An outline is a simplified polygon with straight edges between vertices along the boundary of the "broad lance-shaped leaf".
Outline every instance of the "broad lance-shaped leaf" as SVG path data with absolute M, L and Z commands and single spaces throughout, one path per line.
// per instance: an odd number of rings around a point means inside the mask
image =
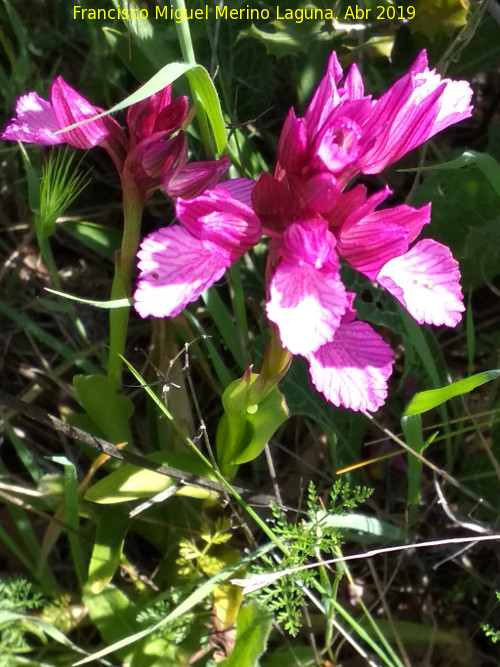
M 79 402 L 95 425 L 107 440 L 114 442 L 131 442 L 132 438 L 129 425 L 129 421 L 133 412 L 133 406 L 130 400 L 122 394 L 118 393 L 108 378 L 104 375 L 96 374 L 94 375 L 76 375 L 73 379 L 73 385 Z
M 249 390 L 251 386 L 259 376 L 252 373 L 248 370 L 243 377 L 231 383 L 225 390 L 222 396 L 222 401 L 225 411 L 219 423 L 216 442 L 219 466 L 223 474 L 230 476 L 234 473 L 237 465 L 253 460 L 258 456 L 274 433 L 288 418 L 288 412 L 283 395 L 279 391 L 275 385 L 257 405 L 249 400 Z
M 500 375 L 500 369 L 481 372 L 441 388 L 420 392 L 416 394 L 407 406 L 404 413 L 405 416 L 418 415 L 430 410 L 438 406 L 452 398 L 463 395 L 482 385 L 491 380 L 498 378 Z
M 175 484 L 175 480 L 171 477 L 130 464 L 125 464 L 91 486 L 85 495 L 86 500 L 101 504 L 112 504 L 149 498 L 169 488 Z M 190 475 L 203 476 L 214 480 L 209 468 L 205 466 L 203 462 L 188 453 L 182 452 L 157 452 L 147 456 L 146 458 L 160 465 L 168 465 L 185 472 L 187 479 Z M 211 491 L 186 484 L 181 486 L 175 494 L 200 499 L 206 499 L 215 493 Z
M 226 667 L 258 667 L 259 663 L 259 658 L 264 652 L 267 645 L 267 641 L 271 628 L 272 617 L 263 610 L 256 602 L 252 600 L 240 608 L 236 623 L 236 636 L 234 649 L 227 659 L 222 664 Z

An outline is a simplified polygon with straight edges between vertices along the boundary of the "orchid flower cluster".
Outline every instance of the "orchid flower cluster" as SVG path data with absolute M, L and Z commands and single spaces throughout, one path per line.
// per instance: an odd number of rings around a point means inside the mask
M 429 239 L 414 242 L 430 219 L 430 204 L 417 208 L 406 205 L 380 208 L 391 193 L 388 187 L 368 195 L 365 185 L 352 183 L 359 174 L 375 175 L 447 126 L 471 116 L 471 90 L 468 82 L 445 79 L 429 68 L 424 50 L 408 71 L 377 100 L 365 94 L 360 70 L 353 64 L 345 76 L 335 53 L 331 54 L 325 76 L 321 80 L 303 117 L 289 111 L 277 147 L 277 160 L 273 175 L 262 173 L 256 181 L 242 178 L 218 182 L 230 164 L 227 157 L 217 161 L 188 163 L 186 141 L 181 128 L 188 110 L 185 97 L 171 99 L 170 87 L 127 110 L 127 134 L 109 115 L 67 131 L 63 128 L 100 113 L 59 77 L 53 84 L 49 103 L 32 92 L 18 99 L 16 115 L 1 138 L 43 144 L 67 143 L 80 149 L 100 145 L 108 151 L 125 184 L 132 183 L 144 200 L 160 185 L 174 200 L 178 224 L 159 229 L 143 239 L 138 254 L 139 277 L 134 297 L 135 308 L 141 317 L 174 317 L 224 275 L 225 270 L 266 236 L 269 240 L 266 313 L 284 352 L 306 358 L 312 383 L 332 404 L 356 410 L 375 411 L 384 403 L 393 363 L 393 350 L 371 326 L 355 318 L 354 295 L 345 288 L 340 273 L 342 261 L 391 293 L 419 324 L 456 326 L 464 309 L 457 263 L 446 246 Z
M 471 90 L 467 82 L 444 79 L 427 67 L 426 53 L 422 51 L 408 72 L 377 101 L 365 94 L 359 69 L 353 64 L 340 87 L 343 72 L 335 53 L 331 54 L 327 69 L 302 119 L 290 111 L 280 134 L 274 175 L 262 173 L 256 183 L 242 178 L 225 182 L 195 198 L 176 200 L 176 216 L 181 224 L 154 231 L 142 243 L 138 256 L 140 274 L 134 302 L 140 316 L 173 317 L 223 275 L 225 269 L 265 235 L 269 237 L 266 313 L 286 350 L 307 360 L 312 383 L 333 405 L 374 412 L 384 403 L 393 363 L 392 349 L 367 323 L 357 320 L 353 305 L 354 295 L 346 290 L 340 276 L 341 260 L 390 292 L 420 324 L 456 326 L 464 309 L 457 263 L 446 246 L 428 239 L 413 243 L 430 219 L 430 204 L 417 209 L 407 205 L 378 209 L 391 193 L 388 187 L 368 196 L 364 185 L 349 186 L 358 174 L 376 174 L 446 127 L 471 115 Z
M 144 201 L 157 189 L 161 187 L 171 196 L 194 197 L 215 184 L 230 165 L 229 158 L 225 157 L 217 161 L 198 162 L 189 164 L 187 144 L 182 127 L 188 113 L 188 99 L 184 96 L 171 98 L 171 86 L 128 108 L 126 120 L 127 132 L 123 130 L 117 121 L 109 115 L 104 116 L 70 129 L 64 129 L 101 114 L 103 110 L 91 104 L 59 76 L 51 86 L 50 101 L 44 100 L 34 91 L 20 97 L 16 104 L 16 115 L 1 135 L 1 139 L 46 145 L 67 144 L 78 149 L 88 149 L 99 146 L 107 151 L 121 177 L 124 188 L 134 187 Z

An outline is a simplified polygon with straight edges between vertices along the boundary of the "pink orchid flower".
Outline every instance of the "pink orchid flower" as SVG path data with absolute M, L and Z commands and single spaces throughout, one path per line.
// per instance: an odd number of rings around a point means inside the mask
M 317 88 L 303 118 L 296 118 L 293 109 L 289 114 L 281 136 L 278 161 L 289 172 L 304 174 L 304 170 L 336 174 L 344 187 L 356 173 L 376 174 L 445 128 L 470 116 L 472 91 L 468 82 L 443 79 L 435 71 L 428 68 L 426 51 L 422 51 L 408 71 L 377 100 L 365 94 L 361 75 L 356 65 L 352 65 L 345 78 L 343 85 L 338 86 L 344 73 L 334 52 L 330 57 L 327 71 Z
M 447 247 L 429 239 L 414 242 L 430 218 L 430 204 L 417 209 L 407 205 L 379 209 L 391 192 L 386 188 L 369 196 L 362 184 L 347 189 L 356 173 L 375 174 L 447 126 L 470 116 L 471 89 L 466 82 L 443 79 L 427 66 L 426 53 L 422 52 L 410 69 L 378 101 L 365 94 L 359 69 L 352 65 L 341 87 L 342 71 L 335 54 L 331 55 L 327 70 L 302 119 L 290 110 L 278 142 L 278 157 L 274 175 L 262 173 L 255 186 L 244 179 L 229 181 L 199 195 L 177 200 L 176 213 L 181 224 L 156 231 L 143 241 L 139 255 L 140 276 L 134 305 L 141 316 L 174 316 L 222 276 L 227 267 L 257 242 L 262 232 L 269 236 L 267 317 L 277 329 L 283 348 L 308 360 L 312 383 L 332 404 L 358 410 L 376 411 L 385 401 L 393 362 L 392 348 L 366 323 L 357 321 L 353 305 L 354 295 L 346 290 L 339 275 L 342 260 L 389 291 L 418 322 L 456 326 L 464 309 L 457 264 Z
M 50 94 L 50 102 L 40 98 L 36 92 L 27 93 L 19 98 L 15 106 L 16 115 L 1 135 L 1 139 L 46 145 L 68 144 L 79 149 L 88 149 L 104 143 L 110 135 L 110 127 L 115 121 L 108 117 L 99 119 L 65 132 L 58 132 L 66 127 L 97 115 L 103 110 L 92 105 L 59 76 L 52 84 Z
M 171 86 L 128 108 L 126 119 L 127 132 L 109 115 L 83 124 L 79 127 L 64 131 L 67 127 L 98 115 L 103 110 L 91 104 L 59 76 L 51 85 L 50 102 L 40 98 L 36 92 L 30 92 L 20 97 L 16 104 L 16 117 L 12 119 L 0 137 L 4 140 L 12 140 L 43 145 L 67 144 L 79 149 L 89 149 L 99 145 L 108 152 L 125 184 L 133 183 L 143 199 L 147 199 L 154 190 L 161 186 L 172 196 L 193 197 L 216 184 L 231 162 L 227 157 L 214 161 L 206 161 L 188 164 L 187 144 L 181 127 L 187 116 L 188 101 L 185 96 L 171 98 Z
M 340 275 L 340 259 L 389 291 L 420 324 L 456 326 L 464 309 L 457 264 L 448 248 L 430 239 L 414 242 L 430 218 L 430 204 L 418 209 L 405 205 L 377 210 L 391 192 L 387 188 L 368 197 L 364 185 L 345 190 L 356 173 L 375 174 L 447 126 L 471 115 L 471 91 L 467 82 L 442 79 L 427 67 L 426 53 L 421 53 L 407 74 L 400 79 L 377 101 L 365 95 L 359 70 L 353 64 L 340 88 L 342 70 L 334 53 L 303 119 L 290 110 L 278 143 L 278 158 L 274 176 L 262 173 L 252 194 L 253 206 L 271 240 L 268 267 L 269 280 L 266 310 L 269 319 L 275 324 L 284 348 L 307 359 L 313 385 L 334 405 L 374 411 L 385 401 L 392 364 L 392 350 L 366 323 L 356 321 L 352 295 L 345 290 Z
M 134 297 L 135 308 L 141 317 L 173 317 L 181 312 L 187 304 L 197 299 L 201 293 L 222 277 L 228 267 L 257 243 L 261 235 L 261 224 L 250 205 L 250 193 L 255 184 L 251 179 L 235 179 L 220 184 L 211 190 L 206 190 L 203 194 L 191 199 L 177 198 L 175 205 L 177 219 L 182 223 L 160 229 L 150 234 L 142 241 L 138 255 L 139 278 Z

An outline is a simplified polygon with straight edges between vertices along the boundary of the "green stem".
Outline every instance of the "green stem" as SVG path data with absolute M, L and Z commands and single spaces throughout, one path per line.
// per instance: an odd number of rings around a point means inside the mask
M 111 292 L 111 300 L 129 298 L 131 293 L 131 278 L 140 235 L 140 226 L 144 202 L 142 196 L 131 179 L 122 176 L 124 227 L 121 248 L 116 254 L 114 275 Z M 109 339 L 110 349 L 108 364 L 108 377 L 117 390 L 121 386 L 122 370 L 122 357 L 125 347 L 129 314 L 128 307 L 110 310 L 110 335 Z

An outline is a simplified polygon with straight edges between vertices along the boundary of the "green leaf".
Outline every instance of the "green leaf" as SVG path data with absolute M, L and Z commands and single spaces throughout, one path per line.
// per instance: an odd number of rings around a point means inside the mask
M 257 39 L 263 43 L 268 54 L 276 56 L 278 58 L 290 55 L 295 55 L 306 50 L 305 45 L 300 43 L 300 41 L 294 36 L 285 31 L 282 22 L 276 21 L 271 22 L 277 29 L 272 32 L 261 30 L 254 25 L 252 25 L 247 29 L 240 32 L 241 37 L 247 37 Z
M 209 311 L 211 317 L 234 359 L 242 371 L 244 369 L 243 359 L 240 338 L 232 317 L 227 307 L 222 299 L 216 289 L 211 289 L 202 293 L 202 298 Z
M 404 412 L 404 416 L 419 415 L 432 409 L 444 403 L 452 398 L 463 395 L 484 384 L 500 376 L 500 370 L 492 370 L 479 373 L 441 388 L 417 393 L 407 406 Z
M 236 637 L 234 649 L 228 658 L 221 663 L 224 667 L 256 667 L 259 663 L 259 659 L 266 649 L 267 641 L 271 628 L 272 617 L 264 612 L 255 601 L 251 601 L 241 607 L 237 617 L 236 628 Z
M 150 635 L 189 611 L 211 594 L 215 587 L 229 578 L 242 565 L 238 563 L 222 571 L 217 574 L 204 583 L 186 598 L 170 613 L 159 622 L 149 627 L 134 634 L 131 632 L 127 633 L 128 628 L 121 626 L 118 617 L 114 622 L 114 628 L 122 635 L 123 639 L 117 641 L 112 645 L 107 647 L 84 659 L 74 663 L 73 667 L 78 667 L 81 665 L 86 664 L 117 651 L 122 651 L 122 649 Z M 88 596 L 84 601 L 91 600 L 92 596 Z M 112 607 L 108 613 L 112 616 Z
M 103 113 L 75 124 L 64 129 L 73 128 L 92 121 L 98 118 L 121 111 L 152 96 L 183 75 L 187 77 L 192 92 L 200 101 L 206 113 L 211 125 L 218 153 L 224 150 L 226 143 L 226 131 L 219 100 L 215 87 L 206 69 L 199 65 L 176 62 L 166 65 L 137 90 L 122 101 Z
M 265 46 L 267 53 L 278 58 L 310 52 L 312 43 L 324 40 L 325 34 L 322 29 L 326 22 L 318 16 L 316 20 L 312 18 L 314 10 L 319 8 L 312 4 L 303 4 L 299 2 L 295 8 L 279 6 L 279 10 L 275 8 L 275 19 L 266 24 L 266 30 L 262 30 L 253 24 L 248 28 L 240 32 L 240 37 L 248 37 L 256 39 Z M 328 11 L 333 14 L 331 7 Z M 327 9 L 322 15 L 327 14 Z M 308 13 L 306 19 L 306 10 Z M 302 15 L 302 21 L 299 20 Z
M 129 37 L 115 32 L 115 38 L 116 50 L 124 65 L 137 76 L 138 80 L 144 79 L 138 71 L 138 62 L 141 66 L 141 70 L 145 69 L 145 61 L 149 63 L 149 68 L 157 70 L 166 63 L 176 60 L 177 54 L 172 47 L 175 42 L 175 29 L 170 25 L 160 21 L 143 18 L 139 20 L 132 20 L 122 19 L 130 36 L 139 47 L 139 53 L 134 52 L 134 57 L 130 58 L 130 48 Z M 129 12 L 138 7 L 137 3 L 132 0 L 128 0 Z M 118 9 L 122 0 L 112 0 L 114 7 Z M 103 31 L 108 39 L 112 43 L 108 35 L 110 29 L 103 26 Z M 169 31 L 172 39 L 166 38 Z
M 223 392 L 222 401 L 224 408 L 224 413 L 220 421 L 217 433 L 217 450 L 219 462 L 222 471 L 233 472 L 232 467 L 255 459 L 261 452 L 273 434 L 288 418 L 288 411 L 283 396 L 275 385 L 259 404 L 250 405 L 248 401 L 249 389 L 259 375 L 246 372 L 243 377 L 231 383 Z
M 101 256 L 113 262 L 115 251 L 120 247 L 121 237 L 121 232 L 115 229 L 87 221 L 80 221 L 66 220 L 58 226 L 58 230 L 62 230 L 81 243 Z
M 500 196 L 500 165 L 491 155 L 471 150 L 467 150 L 455 159 L 435 165 L 413 169 L 402 169 L 401 172 L 410 172 L 414 171 L 418 172 L 429 171 L 433 172 L 459 169 L 465 166 L 476 165 L 492 186 L 498 196 Z
M 125 635 L 133 635 L 137 628 L 136 619 L 137 610 L 125 594 L 113 585 L 109 584 L 100 593 L 95 594 L 90 589 L 83 594 L 82 600 L 87 608 L 90 619 L 97 628 L 106 644 L 111 644 Z M 130 649 L 119 646 L 110 648 L 109 653 L 115 652 L 126 663 L 131 654 Z
M 0 626 L 18 621 L 23 624 L 23 628 L 29 629 L 30 625 L 36 628 L 41 632 L 60 644 L 73 650 L 81 654 L 85 652 L 68 639 L 63 632 L 53 625 L 33 615 L 23 614 L 5 610 L 0 610 Z
M 25 333 L 33 335 L 35 339 L 41 341 L 63 358 L 76 366 L 86 372 L 92 373 L 96 371 L 97 367 L 78 352 L 65 345 L 59 339 L 47 332 L 45 327 L 40 327 L 36 324 L 20 310 L 10 307 L 0 299 L 0 312 L 17 324 L 23 329 Z
M 87 305 L 104 309 L 127 308 L 132 305 L 132 298 L 125 298 L 108 301 L 96 301 L 82 298 L 49 288 L 45 288 L 45 291 L 55 295 Z
M 105 375 L 76 375 L 73 379 L 73 384 L 78 401 L 106 439 L 114 443 L 131 442 L 132 438 L 129 425 L 129 421 L 133 413 L 133 405 L 129 399 L 116 391 L 110 380 Z
M 455 257 L 459 260 L 463 286 L 480 285 L 500 272 L 500 214 L 500 166 L 490 155 L 467 151 L 454 160 L 435 167 L 430 171 L 424 170 L 424 180 L 416 189 L 411 203 L 418 206 L 430 201 L 432 205 L 432 224 L 426 228 L 424 234 L 450 247 Z
M 125 464 L 91 486 L 85 494 L 85 499 L 99 504 L 110 504 L 149 498 L 169 488 L 177 482 L 171 477 L 130 464 Z M 194 475 L 214 479 L 209 468 L 199 459 L 185 452 L 161 451 L 144 457 L 161 465 L 168 465 L 186 473 L 187 476 Z M 205 499 L 214 495 L 210 491 L 186 484 L 180 487 L 176 495 Z
M 75 465 L 64 456 L 55 456 L 51 457 L 53 461 L 63 466 L 64 470 L 63 480 L 64 502 L 64 523 L 67 528 L 67 534 L 75 569 L 80 586 L 84 585 L 86 581 L 86 571 L 85 558 L 80 538 L 79 527 L 79 500 L 77 475 Z
M 435 40 L 438 33 L 443 32 L 450 36 L 458 29 L 462 27 L 466 24 L 466 18 L 469 7 L 468 0 L 414 0 L 415 11 L 415 19 L 408 21 L 411 32 L 420 32 L 427 36 L 431 41 Z
M 316 511 L 316 518 L 320 528 L 339 529 L 350 531 L 360 531 L 374 540 L 378 540 L 382 537 L 387 540 L 398 542 L 401 541 L 405 542 L 408 538 L 408 532 L 392 524 L 380 520 L 375 517 L 352 512 L 347 515 L 334 514 L 324 511 Z M 367 543 L 365 539 L 362 539 L 363 543 Z M 352 539 L 357 539 L 353 536 Z
M 130 522 L 128 517 L 105 511 L 99 514 L 94 545 L 88 569 L 88 590 L 95 595 L 102 592 L 114 575 L 119 565 L 124 539 Z

